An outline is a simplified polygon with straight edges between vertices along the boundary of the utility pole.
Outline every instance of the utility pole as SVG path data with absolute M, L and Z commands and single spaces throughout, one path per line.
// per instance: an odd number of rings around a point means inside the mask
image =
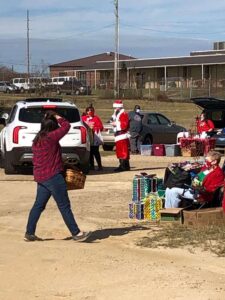
M 28 80 L 30 76 L 30 54 L 29 39 L 29 10 L 27 10 L 27 76 Z
M 115 10 L 115 45 L 114 62 L 114 98 L 117 98 L 119 95 L 119 70 L 118 66 L 119 50 L 119 21 L 118 4 L 118 0 L 114 0 Z

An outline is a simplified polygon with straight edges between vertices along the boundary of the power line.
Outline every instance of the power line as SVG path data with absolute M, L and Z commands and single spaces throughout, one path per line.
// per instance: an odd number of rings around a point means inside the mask
M 92 33 L 99 32 L 108 28 L 112 28 L 114 25 L 114 23 L 113 23 L 103 26 L 100 27 L 92 30 L 84 31 L 77 32 L 77 33 L 62 37 L 52 38 L 40 38 L 36 37 L 35 39 L 42 39 L 45 43 L 45 41 L 47 42 L 57 40 L 65 40 L 69 39 L 73 37 L 74 38 L 80 38 L 80 36 L 86 35 Z
M 30 40 L 35 40 L 41 39 L 43 43 L 44 42 L 48 42 L 60 40 L 65 40 L 69 39 L 73 37 L 74 38 L 80 38 L 80 36 L 88 35 L 88 34 L 92 33 L 99 32 L 108 28 L 113 28 L 114 24 L 115 23 L 113 23 L 103 26 L 97 28 L 92 30 L 82 31 L 69 35 L 61 37 L 52 38 L 44 37 L 46 38 L 40 37 L 34 37 Z M 9 39 L 8 38 L 6 39 L 2 38 L 1 43 L 1 44 L 8 43 Z M 11 39 L 18 39 L 18 37 L 15 37 Z M 24 39 L 24 37 L 19 37 L 22 39 Z
M 122 25 L 126 27 L 134 28 L 143 30 L 148 31 L 164 33 L 183 34 L 181 35 L 186 34 L 184 35 L 189 34 L 187 35 L 192 34 L 202 34 L 204 33 L 206 35 L 211 34 L 209 35 L 218 34 L 225 34 L 225 30 L 217 32 L 192 32 L 194 31 L 188 32 L 182 32 L 172 31 L 160 30 L 148 27 L 141 27 L 133 25 L 131 25 L 123 23 Z
M 2 61 L 0 61 L 0 65 L 4 65 L 2 64 L 7 65 L 22 66 L 27 66 L 27 64 L 25 63 L 18 63 L 12 62 L 6 61 L 8 62 L 4 61 L 6 62 Z M 39 67 L 44 65 L 40 63 L 41 64 L 30 64 L 31 67 Z

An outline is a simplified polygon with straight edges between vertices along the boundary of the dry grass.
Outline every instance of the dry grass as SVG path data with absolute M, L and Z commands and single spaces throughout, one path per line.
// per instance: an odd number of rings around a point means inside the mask
M 194 126 L 195 122 L 195 117 L 201 111 L 193 103 L 181 102 L 172 102 L 174 101 L 166 102 L 162 102 L 159 100 L 130 100 L 123 100 L 124 104 L 126 110 L 132 110 L 137 103 L 141 106 L 143 110 L 155 111 L 160 112 L 164 114 L 169 118 L 179 124 L 189 129 Z M 62 96 L 63 99 L 67 99 L 73 102 L 77 105 L 81 112 L 91 103 L 93 103 L 97 113 L 105 123 L 110 118 L 113 112 L 112 104 L 114 100 L 112 99 L 99 99 L 93 96 L 70 96 Z M 24 95 L 19 94 L 17 95 L 12 95 L 0 94 L 0 111 L 3 106 L 11 107 L 15 101 L 21 100 L 27 97 L 31 96 L 26 94 Z M 32 95 L 33 98 L 36 95 Z
M 187 248 L 191 252 L 193 252 L 194 248 L 200 248 L 205 251 L 210 251 L 220 257 L 225 257 L 225 225 L 219 226 L 210 226 L 203 228 L 188 228 L 184 226 L 175 224 L 177 225 L 165 226 L 163 225 L 158 228 L 160 229 L 156 231 L 154 228 L 150 228 L 148 235 L 137 242 L 137 245 L 142 247 L 153 248 L 163 247 L 166 248 Z

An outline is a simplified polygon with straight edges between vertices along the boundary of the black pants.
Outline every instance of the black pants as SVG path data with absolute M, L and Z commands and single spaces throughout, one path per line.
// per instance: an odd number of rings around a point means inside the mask
M 95 158 L 98 165 L 98 167 L 102 167 L 101 158 L 99 150 L 99 146 L 91 146 L 90 153 L 90 166 L 93 167 L 94 167 L 94 158 Z
M 131 133 L 130 141 L 131 153 L 139 153 L 140 151 L 141 139 L 140 134 L 136 133 Z

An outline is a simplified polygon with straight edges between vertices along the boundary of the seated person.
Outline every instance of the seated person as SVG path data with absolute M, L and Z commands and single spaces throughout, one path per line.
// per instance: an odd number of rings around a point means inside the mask
M 215 127 L 213 122 L 211 120 L 207 119 L 205 113 L 201 113 L 200 118 L 197 118 L 196 123 L 197 121 L 197 133 L 200 135 L 206 135 L 208 132 L 212 132 L 213 131 Z
M 174 187 L 172 188 L 166 188 L 165 195 L 165 208 L 175 208 L 179 207 L 179 204 L 181 200 L 181 196 L 191 200 L 196 200 L 201 203 L 208 202 L 212 200 L 214 191 L 219 187 L 223 185 L 224 181 L 224 174 L 222 170 L 219 165 L 221 158 L 221 154 L 214 151 L 210 151 L 207 155 L 205 159 L 205 164 L 197 175 L 197 178 L 194 178 L 192 182 L 192 188 L 186 188 L 188 189 Z

